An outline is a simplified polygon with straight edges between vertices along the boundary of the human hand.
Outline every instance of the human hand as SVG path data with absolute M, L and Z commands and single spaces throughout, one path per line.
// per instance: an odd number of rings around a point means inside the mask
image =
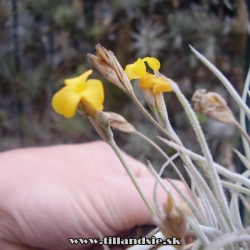
M 78 145 L 67 145 L 38 148 L 21 149 L 0 153 L 0 249 L 7 250 L 60 249 L 82 249 L 82 246 L 72 246 L 67 238 L 99 238 L 98 231 L 105 236 L 113 236 L 130 229 L 137 225 L 152 224 L 152 217 L 118 159 L 108 145 L 103 142 L 96 142 Z M 125 159 L 130 167 L 146 197 L 153 206 L 153 187 L 155 180 L 143 164 L 124 153 Z M 159 200 L 162 205 L 166 200 L 166 194 L 159 189 Z M 183 190 L 185 185 L 178 182 Z

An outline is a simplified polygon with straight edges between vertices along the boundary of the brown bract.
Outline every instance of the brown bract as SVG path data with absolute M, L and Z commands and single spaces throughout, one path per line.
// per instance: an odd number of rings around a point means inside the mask
M 214 92 L 207 92 L 207 90 L 203 89 L 198 89 L 200 90 L 196 90 L 192 97 L 192 101 L 194 102 L 194 108 L 196 112 L 200 112 L 205 114 L 208 115 L 214 119 L 223 123 L 229 124 L 233 124 L 234 125 L 236 121 L 232 112 L 228 106 L 227 107 L 227 103 L 224 98 L 220 95 Z
M 96 47 L 97 56 L 90 54 L 87 55 L 90 59 L 95 65 L 96 69 L 109 81 L 117 86 L 125 92 L 129 94 L 129 93 L 133 93 L 133 89 L 131 84 L 126 74 L 118 61 L 112 51 L 107 50 L 99 44 Z
M 187 228 L 186 216 L 190 216 L 192 215 L 191 211 L 186 203 L 178 200 L 175 200 L 171 194 L 168 194 L 167 202 L 166 203 L 164 207 L 164 211 L 165 215 L 162 219 L 161 217 L 159 224 L 157 225 L 161 231 L 165 238 L 176 237 L 181 239 L 183 245 L 179 246 L 180 250 L 183 247 L 186 234 Z M 178 248 L 178 246 L 175 247 Z
M 110 126 L 115 129 L 128 133 L 132 133 L 136 132 L 136 129 L 129 123 L 120 115 L 116 113 L 112 112 L 105 112 L 106 116 L 108 119 L 110 123 Z

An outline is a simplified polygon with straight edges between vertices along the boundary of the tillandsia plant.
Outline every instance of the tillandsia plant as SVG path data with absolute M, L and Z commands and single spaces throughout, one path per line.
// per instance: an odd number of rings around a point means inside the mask
M 72 117 L 76 111 L 88 116 L 91 122 L 99 134 L 112 148 L 117 155 L 152 215 L 156 225 L 155 237 L 167 238 L 174 237 L 179 238 L 182 244 L 174 246 L 159 245 L 155 246 L 133 246 L 128 249 L 149 249 L 153 248 L 164 249 L 228 249 L 232 250 L 249 249 L 250 245 L 250 227 L 244 229 L 239 210 L 239 198 L 243 201 L 244 205 L 249 208 L 248 202 L 245 196 L 250 194 L 250 160 L 249 137 L 245 130 L 245 116 L 250 117 L 250 110 L 245 103 L 248 92 L 250 80 L 250 73 L 248 74 L 242 99 L 236 92 L 228 80 L 223 76 L 221 72 L 202 55 L 191 47 L 193 53 L 218 77 L 241 108 L 241 122 L 237 122 L 232 112 L 227 105 L 226 101 L 218 94 L 204 90 L 199 90 L 194 93 L 193 98 L 195 111 L 203 113 L 221 122 L 236 126 L 242 135 L 243 143 L 246 157 L 235 149 L 235 152 L 247 169 L 242 175 L 232 172 L 215 162 L 214 162 L 204 135 L 195 113 L 188 101 L 179 88 L 177 83 L 160 73 L 160 62 L 155 58 L 150 57 L 140 58 L 134 63 L 128 65 L 124 68 L 120 65 L 113 52 L 107 50 L 98 44 L 96 48 L 97 56 L 91 54 L 87 55 L 100 73 L 109 81 L 124 91 L 153 125 L 157 127 L 162 135 L 157 135 L 158 139 L 174 149 L 176 153 L 170 157 L 155 143 L 142 134 L 121 115 L 110 112 L 103 112 L 104 91 L 102 83 L 96 79 L 86 80 L 93 71 L 90 70 L 78 77 L 65 80 L 65 86 L 55 94 L 52 100 L 52 105 L 56 112 L 68 118 Z M 114 140 L 111 128 L 117 129 L 126 133 L 130 133 L 143 138 L 154 147 L 167 159 L 158 174 L 149 161 L 148 168 L 156 179 L 153 193 L 156 210 L 152 208 L 146 199 L 129 167 L 123 158 Z M 167 108 L 164 101 L 163 93 L 173 91 L 183 107 L 193 128 L 202 151 L 202 155 L 197 154 L 186 148 L 172 127 L 168 117 Z M 169 183 L 176 189 L 183 201 L 178 200 L 169 190 L 161 178 L 163 171 L 170 164 L 188 189 L 189 195 L 183 192 L 175 183 L 168 179 Z M 131 83 L 132 79 L 139 79 L 139 85 L 146 101 L 152 113 L 147 110 L 139 101 L 135 94 Z M 159 183 L 168 195 L 165 207 L 160 206 L 157 197 L 157 187 Z M 182 161 L 185 169 L 190 179 L 190 187 L 173 161 L 179 157 Z M 225 196 L 225 188 L 231 191 L 230 199 Z M 152 74 L 147 71 L 147 66 L 152 70 Z M 223 180 L 220 176 L 226 177 Z

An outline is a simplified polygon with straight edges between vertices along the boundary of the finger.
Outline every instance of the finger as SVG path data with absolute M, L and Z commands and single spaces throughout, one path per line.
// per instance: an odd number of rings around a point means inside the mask
M 127 175 L 126 171 L 125 171 L 124 167 L 112 149 L 106 142 L 100 141 L 96 141 L 94 142 L 77 145 L 70 145 L 71 149 L 70 149 L 71 159 L 79 158 L 79 162 L 84 162 L 88 165 L 91 165 L 91 161 L 93 161 L 93 156 L 97 165 L 99 162 L 100 171 L 107 171 L 111 170 L 114 173 L 122 174 Z M 152 175 L 147 168 L 143 163 L 130 156 L 121 150 L 121 153 L 127 165 L 130 169 L 133 174 L 138 177 L 151 177 Z M 85 157 L 80 159 L 79 157 L 83 155 L 83 151 L 89 157 Z
M 129 168 L 134 175 L 134 176 L 139 177 L 145 178 L 149 178 L 153 177 L 152 175 L 146 166 L 141 162 L 130 156 L 124 152 L 122 150 L 122 154 Z
M 41 248 L 38 248 L 32 247 L 30 246 L 17 244 L 12 242 L 10 242 L 6 240 L 0 240 L 0 249 L 7 250 L 45 250 Z
M 135 188 L 131 182 L 131 180 L 127 180 L 122 183 L 120 181 L 120 188 L 123 190 L 121 194 L 121 198 L 120 198 L 115 201 L 119 204 L 115 205 L 120 208 L 115 210 L 115 212 L 117 217 L 115 221 L 117 222 L 117 226 L 116 230 L 118 231 L 126 230 L 134 227 L 135 226 L 149 224 L 153 224 L 153 217 L 152 215 Z M 153 188 L 155 182 L 153 178 L 137 178 L 138 183 L 142 191 L 152 208 L 156 211 L 153 198 Z M 167 200 L 167 195 L 163 189 L 159 187 L 157 195 L 159 204 L 162 208 Z M 171 185 L 166 182 L 166 184 L 172 194 L 178 197 L 177 193 L 171 186 Z M 174 181 L 183 191 L 187 193 L 185 186 L 179 181 Z

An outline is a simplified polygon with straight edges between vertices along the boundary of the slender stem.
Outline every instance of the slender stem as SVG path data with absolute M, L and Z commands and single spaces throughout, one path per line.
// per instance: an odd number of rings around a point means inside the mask
M 160 171 L 158 174 L 160 178 L 162 174 L 165 169 L 169 164 L 170 162 L 174 162 L 172 161 L 179 156 L 179 153 L 176 153 L 176 154 L 169 158 L 165 164 L 164 164 L 160 170 Z M 157 179 L 154 185 L 153 192 L 154 199 L 156 206 L 157 209 L 158 207 L 158 212 L 161 211 L 157 198 L 157 186 L 158 182 Z
M 230 204 L 230 208 L 232 219 L 235 225 L 235 226 L 238 230 L 242 230 L 243 228 L 242 220 L 241 217 L 239 208 L 239 204 L 238 199 L 241 191 L 236 189 L 232 192 L 232 196 Z M 246 170 L 242 175 L 242 177 L 244 177 L 248 178 L 250 175 L 250 170 Z M 236 185 L 240 188 L 242 188 L 242 184 L 240 182 L 236 182 Z
M 244 85 L 244 87 L 242 97 L 243 102 L 246 103 L 247 99 L 247 92 L 249 91 L 250 79 L 250 68 L 249 68 L 246 79 Z M 250 155 L 249 142 L 248 142 L 243 138 L 245 137 L 242 133 L 242 142 L 246 157 L 250 162 Z M 246 130 L 246 116 L 244 111 L 241 107 L 240 112 L 240 122 L 241 126 L 245 132 Z
M 126 171 L 130 178 L 137 190 L 145 204 L 153 216 L 158 218 L 157 214 L 156 214 L 146 198 L 143 193 L 136 180 L 134 175 L 133 174 L 130 170 L 125 161 L 118 147 L 113 139 L 106 142 L 108 142 L 108 143 L 114 151 L 121 162 Z
M 213 193 L 220 207 L 221 211 L 224 215 L 229 227 L 232 228 L 232 224 L 227 200 L 221 184 L 219 176 L 213 164 L 213 161 L 211 153 L 209 149 L 204 135 L 200 125 L 195 114 L 186 98 L 185 97 L 180 90 L 178 86 L 175 82 L 170 79 L 167 78 L 163 75 L 162 75 L 167 81 L 172 83 L 173 90 L 177 96 L 183 107 L 192 125 L 197 138 L 200 145 L 205 158 L 209 167 L 209 168 L 206 169 L 206 173 L 207 173 L 210 181 Z
M 160 126 L 148 112 L 141 104 L 135 95 L 130 95 L 131 98 L 138 107 L 147 118 L 157 127 L 160 131 L 174 142 L 178 143 L 177 144 L 181 143 L 176 134 L 172 131 L 174 133 L 174 137 L 168 133 L 165 129 Z M 188 165 L 192 163 L 190 159 L 187 159 L 187 157 L 185 155 L 181 154 L 182 160 L 184 157 L 184 161 L 186 165 Z M 222 216 L 218 217 L 221 218 L 221 217 Z M 193 170 L 195 170 L 194 168 Z M 171 126 L 170 127 L 171 129 Z
M 167 179 L 170 184 L 172 185 L 179 194 L 182 199 L 187 203 L 197 221 L 199 221 L 199 223 L 205 225 L 206 223 L 205 224 L 205 219 L 203 219 L 203 217 L 205 218 L 204 213 L 202 213 L 199 211 L 197 209 L 190 198 L 179 188 L 177 184 L 174 183 L 171 179 Z
M 153 175 L 154 175 L 156 179 L 160 184 L 167 194 L 171 193 L 170 192 L 169 188 L 168 188 L 161 178 L 157 173 L 150 162 L 148 160 L 148 168 Z M 172 194 L 175 200 L 177 198 Z
M 187 217 L 187 221 L 189 224 L 191 228 L 195 234 L 200 239 L 203 244 L 204 247 L 209 245 L 210 242 L 208 238 L 204 233 L 196 219 L 196 218 L 191 217 Z
M 249 147 L 250 141 L 250 137 L 249 136 L 245 130 L 240 124 L 241 123 L 239 123 L 235 120 L 234 126 L 237 128 L 242 135 L 247 140 L 248 144 L 248 149 Z
M 250 163 L 246 157 L 241 154 L 238 150 L 234 149 L 233 150 L 237 155 L 245 167 L 250 170 Z
M 233 243 L 241 242 L 250 243 L 250 227 L 244 228 L 246 229 L 231 232 L 223 234 L 217 238 L 208 246 L 203 250 L 218 249 L 220 249 L 227 246 L 228 248 L 230 244 L 235 244 Z M 247 249 L 249 248 L 244 248 Z
M 244 198 L 244 194 L 243 196 L 240 192 L 239 197 L 244 205 L 248 212 L 249 214 L 250 212 L 250 207 L 249 203 L 245 197 Z
M 190 175 L 190 170 L 189 172 L 187 168 L 184 164 L 184 166 L 188 174 L 191 181 L 191 185 L 192 185 L 194 189 L 193 192 L 197 196 L 198 196 L 202 205 L 203 209 L 201 209 L 202 213 L 201 214 L 203 217 L 201 221 L 197 215 L 196 217 L 198 221 L 199 219 L 199 223 L 204 225 L 207 224 L 212 227 L 217 228 L 217 222 L 216 224 L 217 219 L 214 218 L 215 213 L 211 213 L 212 209 L 213 211 L 212 206 L 210 200 L 208 199 L 207 198 L 206 192 L 205 192 L 201 189 L 199 184 L 195 179 L 191 173 Z M 197 202 L 198 204 L 200 203 L 198 202 Z
M 176 172 L 179 177 L 184 184 L 190 195 L 193 199 L 198 207 L 201 213 L 202 213 L 202 210 L 199 204 L 199 203 L 196 198 L 191 191 L 186 181 L 181 173 L 177 167 L 172 160 L 171 162 L 170 160 L 170 164 L 171 164 L 173 168 Z M 169 160 L 170 158 L 159 146 L 147 137 L 138 131 L 137 131 L 133 133 L 139 136 L 145 140 L 160 152 L 166 160 Z
M 176 142 L 176 141 L 165 129 L 161 127 L 149 113 L 142 105 L 134 94 L 133 95 L 131 94 L 130 96 L 132 100 L 133 100 L 136 105 L 141 111 L 150 121 L 153 125 L 154 125 L 166 136 L 173 141 Z
M 169 141 L 158 136 L 159 139 L 178 151 L 182 152 L 182 153 L 187 155 L 190 157 L 201 166 L 204 171 L 208 166 L 205 158 L 187 149 Z M 237 181 L 250 188 L 250 180 L 239 174 L 231 172 L 224 167 L 214 162 L 214 165 L 219 174 L 220 174 L 231 180 L 236 181 Z
M 207 182 L 200 172 L 197 169 L 193 164 L 190 158 L 189 158 L 191 154 L 189 150 L 188 150 L 184 147 L 177 144 L 169 141 L 158 136 L 159 139 L 167 144 L 171 147 L 176 149 L 180 154 L 184 163 L 189 170 L 190 174 L 190 176 L 192 176 L 196 186 L 204 192 L 207 195 L 203 197 L 205 197 L 211 205 L 218 220 L 218 222 L 223 231 L 229 231 L 228 224 L 224 215 L 224 210 L 220 207 L 219 203 Z M 207 162 L 205 158 L 201 157 L 204 162 L 204 165 L 201 165 L 205 172 L 207 167 L 204 167 L 205 165 L 207 166 Z
M 222 180 L 221 181 L 222 185 L 227 188 L 235 190 L 238 192 L 240 192 L 246 194 L 250 196 L 250 190 L 247 188 L 239 186 L 239 184 L 236 184 Z
M 145 140 L 161 153 L 166 160 L 169 160 L 170 157 L 155 143 L 147 137 L 140 133 L 141 132 L 136 131 L 135 134 L 136 134 Z M 171 164 L 178 175 L 183 183 L 184 183 L 188 191 L 189 190 L 190 192 L 190 189 L 187 183 L 180 172 L 175 164 L 171 161 L 170 164 Z M 190 193 L 191 195 L 191 192 Z
M 163 123 L 165 128 L 167 132 L 171 134 L 171 135 L 178 144 L 182 145 L 182 144 L 178 136 L 172 128 L 170 123 L 168 117 L 166 106 L 164 102 L 163 95 L 164 94 L 160 93 L 156 95 L 155 96 L 155 102 L 157 110 L 156 114 L 155 114 L 158 119 L 157 119 L 160 124 Z M 180 172 L 176 166 L 173 162 L 174 161 L 170 161 L 170 163 L 186 187 L 194 201 L 199 210 L 201 214 L 203 214 L 203 210 L 201 208 L 196 196 L 192 193 L 187 183 Z M 162 149 L 151 140 L 139 132 L 137 130 L 135 133 L 144 139 L 154 147 L 168 160 L 169 160 L 169 158 Z M 157 181 L 154 188 L 154 198 L 156 198 L 156 189 Z M 145 94 L 145 91 L 142 92 Z M 154 112 L 153 108 L 152 111 Z M 162 120 L 160 118 L 161 116 Z M 158 174 L 161 175 L 161 173 Z
M 201 54 L 191 46 L 189 45 L 193 53 L 209 68 L 219 79 L 225 87 L 235 100 L 237 102 L 241 109 L 243 109 L 246 115 L 250 118 L 250 110 L 249 108 L 239 95 L 232 85 L 220 71 L 208 60 Z

